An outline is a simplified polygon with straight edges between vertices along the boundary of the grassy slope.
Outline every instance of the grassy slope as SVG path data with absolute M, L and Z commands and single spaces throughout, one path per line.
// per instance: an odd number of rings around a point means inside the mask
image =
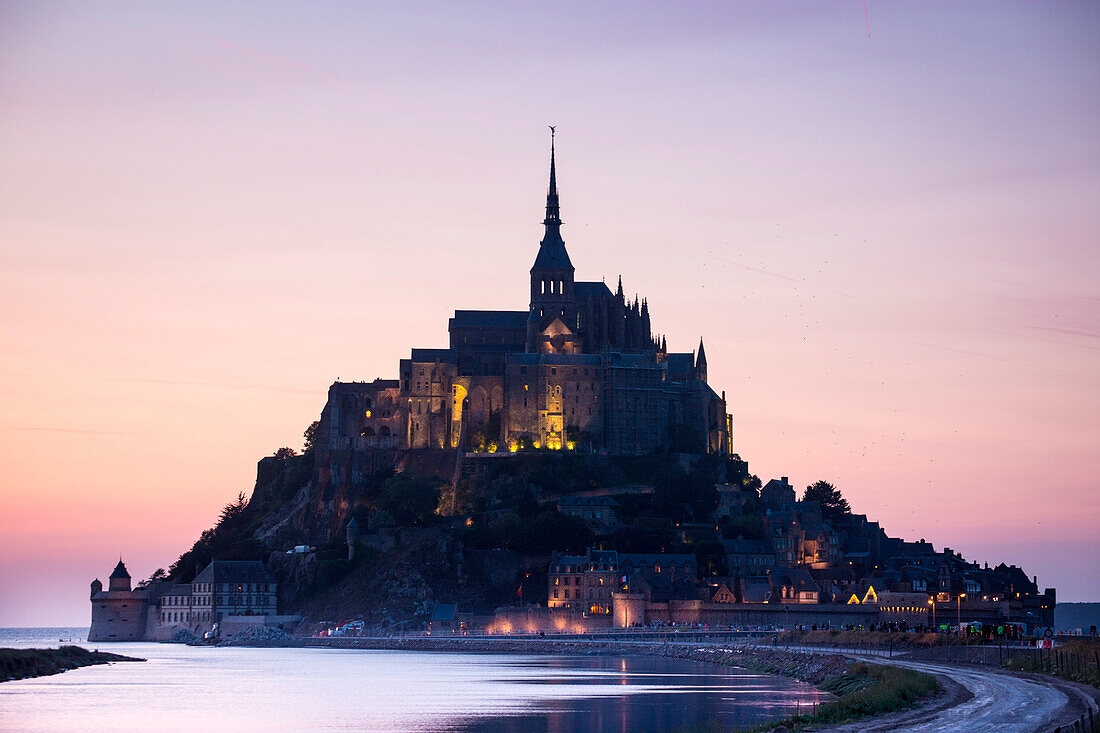
M 939 692 L 941 687 L 933 676 L 892 666 L 852 663 L 846 673 L 826 680 L 818 687 L 839 696 L 834 700 L 818 705 L 813 714 L 794 716 L 752 729 L 756 731 L 766 731 L 782 726 L 797 731 L 808 727 L 841 723 L 908 709 Z
M 119 661 L 145 661 L 145 660 L 105 652 L 91 651 L 75 646 L 63 646 L 57 649 L 0 649 L 0 681 L 15 680 L 56 674 L 81 667 Z
M 1100 642 L 1084 638 L 1063 642 L 1059 641 L 1055 649 L 1050 651 L 1039 650 L 1023 655 L 1012 656 L 1006 664 L 1006 668 L 1020 671 L 1040 673 L 1090 685 L 1100 688 Z

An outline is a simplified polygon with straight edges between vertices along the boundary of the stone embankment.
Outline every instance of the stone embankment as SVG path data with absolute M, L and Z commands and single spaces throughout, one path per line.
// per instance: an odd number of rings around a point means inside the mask
M 255 625 L 247 627 L 217 643 L 217 646 L 238 646 L 261 645 L 282 646 L 294 640 L 292 636 L 280 628 Z
M 844 657 L 834 654 L 809 654 L 762 648 L 705 647 L 688 644 L 665 644 L 609 641 L 575 641 L 548 639 L 503 639 L 439 637 L 397 638 L 313 638 L 282 641 L 275 639 L 239 639 L 235 637 L 222 644 L 243 646 L 293 646 L 383 650 L 481 653 L 514 654 L 547 654 L 571 656 L 632 656 L 641 655 L 669 657 L 743 668 L 790 677 L 813 684 L 819 684 L 826 678 L 845 673 L 849 663 Z

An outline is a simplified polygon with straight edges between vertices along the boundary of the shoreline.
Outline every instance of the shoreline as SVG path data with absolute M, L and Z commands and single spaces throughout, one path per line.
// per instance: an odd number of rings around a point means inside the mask
M 478 637 L 426 637 L 408 638 L 330 637 L 235 643 L 231 646 L 263 648 L 315 648 L 472 653 L 523 654 L 581 656 L 651 656 L 682 659 L 793 678 L 816 686 L 829 677 L 844 673 L 851 661 L 840 655 L 828 653 L 803 653 L 752 647 L 708 646 L 697 644 L 609 641 L 586 641 L 540 638 L 515 639 Z
M 106 652 L 92 651 L 73 645 L 68 645 L 57 648 L 30 648 L 24 649 L 0 648 L 0 683 L 54 675 L 83 667 L 108 664 L 118 662 L 144 662 L 144 659 Z

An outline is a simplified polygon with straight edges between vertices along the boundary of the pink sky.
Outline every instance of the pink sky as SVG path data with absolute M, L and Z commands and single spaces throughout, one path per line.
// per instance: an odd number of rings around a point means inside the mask
M 391 377 L 410 346 L 445 346 L 447 318 L 455 308 L 522 308 L 541 229 L 549 124 L 557 124 L 563 232 L 580 279 L 615 278 L 649 299 L 654 325 L 674 350 L 689 350 L 705 337 L 712 385 L 726 391 L 735 419 L 736 449 L 763 479 L 787 474 L 799 487 L 826 478 L 894 535 L 947 545 L 978 561 L 1018 563 L 1066 600 L 1099 600 L 1100 341 L 1100 5 L 1080 2 L 868 3 L 870 39 L 860 1 L 692 4 L 531 4 L 202 4 L 5 3 L 0 9 L 0 561 L 0 626 L 87 623 L 87 583 L 108 574 L 122 552 L 135 578 L 170 564 L 240 490 L 251 490 L 257 460 L 283 445 L 299 446 L 332 381 Z

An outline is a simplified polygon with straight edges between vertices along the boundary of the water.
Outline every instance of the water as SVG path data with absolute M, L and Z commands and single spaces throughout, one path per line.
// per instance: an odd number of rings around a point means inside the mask
M 586 657 L 310 649 L 209 648 L 147 643 L 99 643 L 84 646 L 149 659 L 143 663 L 123 663 L 83 668 L 52 676 L 0 684 L 0 731 L 110 731 L 119 733 L 157 731 L 453 731 L 457 733 L 532 733 L 566 731 L 643 731 L 687 730 L 717 720 L 728 729 L 783 717 L 826 697 L 810 686 L 783 678 L 683 660 L 647 657 Z M 58 646 L 60 637 L 80 639 L 81 629 L 0 630 L 0 646 Z

